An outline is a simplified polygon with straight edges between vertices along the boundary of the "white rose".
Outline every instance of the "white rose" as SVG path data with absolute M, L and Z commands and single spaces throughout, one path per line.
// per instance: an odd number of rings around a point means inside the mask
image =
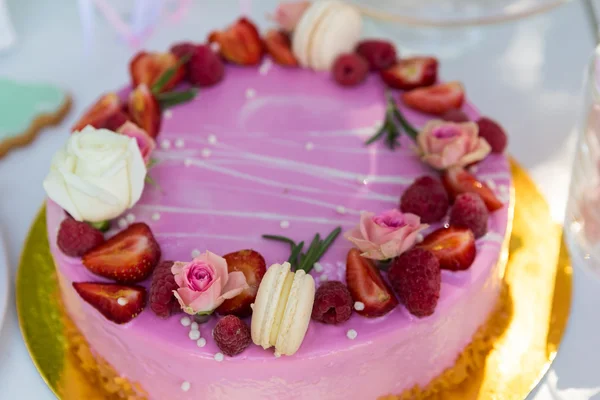
M 104 129 L 96 129 L 88 125 L 80 132 L 76 132 L 71 135 L 64 149 L 58 151 L 53 159 L 50 171 L 43 184 L 49 198 L 58 204 L 78 221 L 98 222 L 115 218 L 134 205 L 140 198 L 143 190 L 146 174 L 146 166 L 135 139 Z

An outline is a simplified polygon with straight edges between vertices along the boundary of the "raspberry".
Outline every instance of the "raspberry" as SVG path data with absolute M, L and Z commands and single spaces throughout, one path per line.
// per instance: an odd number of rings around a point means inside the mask
M 339 281 L 327 281 L 320 286 L 316 292 L 314 304 L 312 312 L 312 319 L 327 324 L 337 324 L 345 322 L 350 318 L 352 311 L 353 303 L 351 295 L 346 285 Z
M 360 56 L 356 54 L 342 54 L 335 60 L 332 71 L 335 81 L 343 86 L 354 86 L 362 82 L 366 78 L 368 71 L 368 63 Z
M 490 145 L 492 153 L 503 153 L 506 147 L 508 139 L 506 134 L 501 126 L 496 122 L 486 117 L 482 117 L 476 122 L 479 127 L 479 136 L 485 139 Z
M 89 251 L 104 243 L 104 238 L 103 233 L 84 222 L 79 222 L 69 217 L 61 222 L 57 238 L 57 244 L 63 253 L 72 257 L 80 257 Z
M 489 212 L 484 202 L 478 194 L 470 192 L 471 193 L 464 193 L 457 196 L 454 204 L 450 212 L 450 224 L 452 225 L 465 227 L 471 229 L 475 237 L 478 238 L 484 235 L 487 231 L 487 225 Z
M 470 121 L 470 120 L 466 113 L 460 109 L 452 109 L 445 112 L 445 113 L 441 115 L 441 119 L 445 120 L 445 121 L 461 123 L 462 122 L 466 122 Z
M 250 330 L 246 324 L 236 316 L 228 315 L 218 321 L 213 331 L 213 338 L 223 354 L 230 356 L 234 356 L 243 352 L 251 343 L 251 334 Z
M 211 86 L 221 81 L 224 75 L 224 64 L 220 57 L 213 51 L 209 45 L 197 45 L 187 65 L 188 80 L 192 85 L 203 86 Z
M 173 295 L 173 290 L 177 290 L 178 286 L 175 281 L 174 276 L 171 271 L 173 261 L 164 261 L 156 267 L 153 272 L 151 285 L 149 295 L 149 301 L 152 311 L 158 316 L 162 318 L 166 318 L 180 311 L 181 308 L 177 300 Z
M 382 40 L 364 40 L 357 45 L 356 52 L 368 62 L 371 71 L 377 71 L 391 67 L 396 62 L 397 56 L 396 49 L 392 43 Z
M 195 50 L 196 47 L 193 43 L 189 42 L 182 42 L 174 45 L 170 48 L 170 52 L 180 59 L 184 57 L 189 54 L 191 56 Z
M 428 316 L 434 313 L 440 295 L 441 281 L 441 273 L 439 261 L 431 251 L 420 248 L 414 248 L 402 254 L 393 261 L 388 274 L 389 279 L 400 300 L 410 313 L 418 317 L 423 317 Z
M 441 182 L 436 179 L 429 176 L 423 176 L 418 178 L 409 186 L 401 197 L 400 208 L 402 212 L 415 214 L 421 217 L 422 223 L 430 223 L 438 221 L 445 216 L 449 206 L 449 200 L 447 192 Z

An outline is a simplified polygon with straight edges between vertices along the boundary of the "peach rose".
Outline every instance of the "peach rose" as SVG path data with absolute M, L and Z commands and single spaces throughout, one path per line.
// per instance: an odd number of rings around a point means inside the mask
M 362 212 L 359 225 L 351 231 L 346 233 L 345 237 L 355 245 L 362 252 L 361 256 L 376 260 L 385 260 L 393 258 L 401 254 L 412 247 L 415 243 L 419 232 L 427 228 L 429 226 L 420 223 L 420 217 L 416 215 L 408 213 L 403 213 L 396 209 L 392 209 L 377 216 L 370 212 Z
M 279 4 L 275 12 L 271 17 L 279 26 L 283 30 L 287 32 L 292 32 L 295 28 L 303 14 L 310 5 L 310 1 L 296 1 L 294 2 L 286 2 Z
M 135 139 L 137 143 L 143 158 L 147 165 L 148 164 L 151 154 L 154 150 L 156 146 L 155 140 L 143 129 L 139 127 L 133 122 L 127 121 L 116 132 Z
M 456 123 L 439 120 L 433 120 L 428 122 L 425 126 L 418 134 L 416 139 L 417 147 L 417 151 L 423 161 L 438 170 L 444 170 L 454 166 L 466 166 L 483 159 L 491 152 L 491 147 L 484 138 L 480 138 L 477 124 L 473 122 Z
M 209 314 L 226 300 L 235 297 L 248 287 L 245 276 L 242 272 L 238 271 L 228 273 L 227 263 L 225 259 L 213 253 L 207 251 L 189 263 L 183 262 L 175 262 L 171 269 L 179 289 L 173 291 L 184 312 L 191 315 L 200 314 Z

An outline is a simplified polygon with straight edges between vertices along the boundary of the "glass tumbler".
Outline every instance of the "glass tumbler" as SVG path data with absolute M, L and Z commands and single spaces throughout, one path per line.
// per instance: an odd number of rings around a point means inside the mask
M 589 64 L 584 82 L 583 93 L 578 125 L 578 136 L 565 222 L 565 232 L 572 256 L 576 258 L 579 263 L 600 277 L 600 45 L 595 51 Z

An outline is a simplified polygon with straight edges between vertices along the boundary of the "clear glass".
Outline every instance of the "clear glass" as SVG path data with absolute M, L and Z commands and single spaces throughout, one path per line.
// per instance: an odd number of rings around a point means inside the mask
M 586 75 L 583 88 L 583 97 L 581 107 L 581 115 L 579 116 L 578 139 L 574 161 L 565 224 L 565 230 L 572 256 L 591 271 L 600 276 L 600 46 L 595 50 Z

